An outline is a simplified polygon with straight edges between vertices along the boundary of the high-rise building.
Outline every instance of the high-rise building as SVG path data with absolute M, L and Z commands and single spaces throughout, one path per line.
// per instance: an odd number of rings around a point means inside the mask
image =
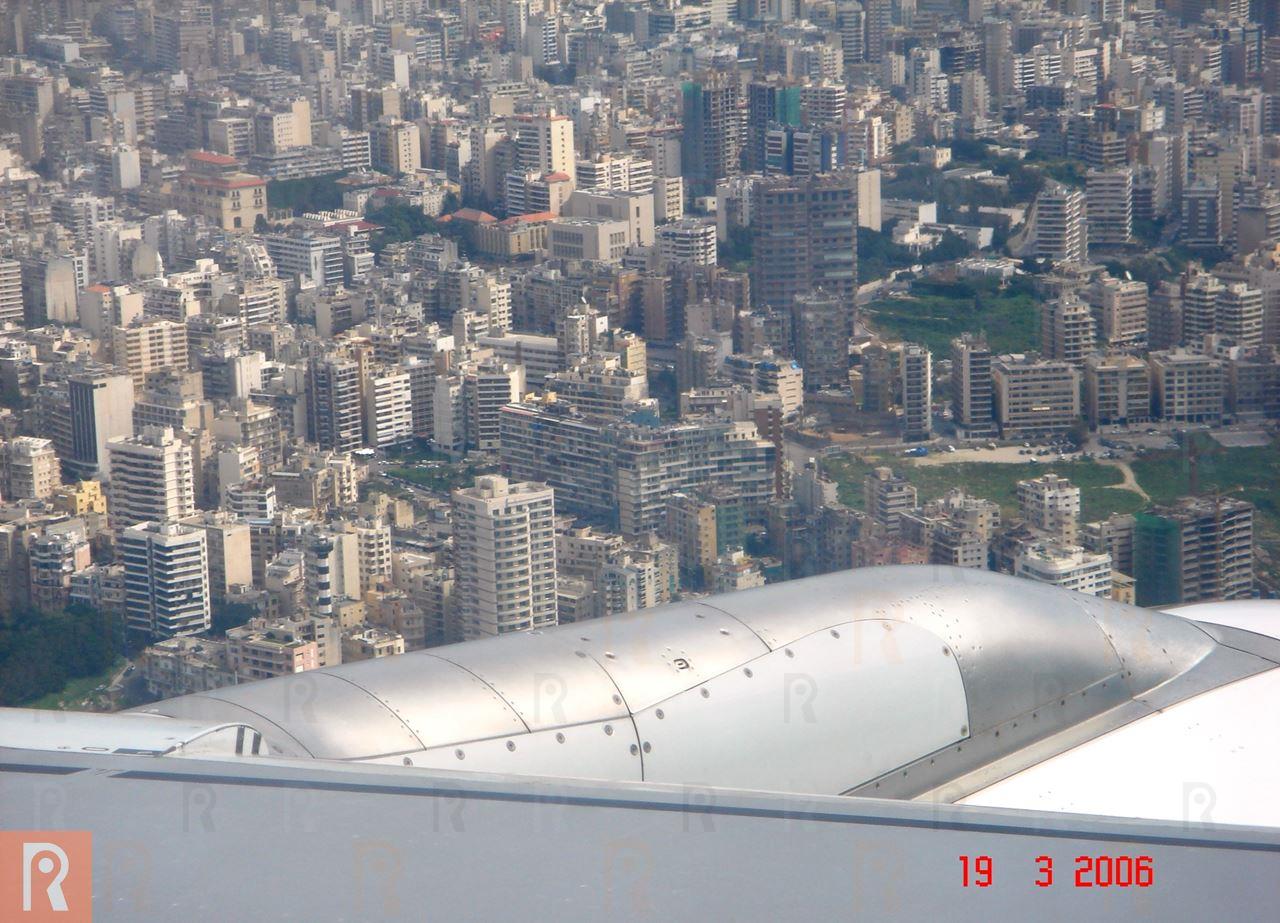
M 414 436 L 411 379 L 410 373 L 406 370 L 385 367 L 367 375 L 365 383 L 365 439 L 368 445 L 378 448 L 385 448 L 410 442 Z
M 206 537 L 203 530 L 178 523 L 140 522 L 122 532 L 119 542 L 119 554 L 124 570 L 124 605 L 127 631 L 136 638 L 152 639 L 194 634 L 207 631 L 211 624 Z
M 1147 337 L 1149 297 L 1147 284 L 1140 280 L 1122 280 L 1108 276 L 1097 284 L 1095 290 L 1101 318 L 1101 333 L 1110 346 L 1126 346 L 1145 342 Z
M 1188 498 L 1171 507 L 1159 507 L 1137 514 L 1134 535 L 1134 572 L 1138 606 L 1155 606 L 1213 600 L 1248 598 L 1253 591 L 1253 505 L 1246 502 L 1232 499 Z
M 525 370 L 523 365 L 507 363 L 495 357 L 488 357 L 465 371 L 462 382 L 462 393 L 467 447 L 496 453 L 500 444 L 500 412 L 504 406 L 519 400 L 525 389 Z
M 234 589 L 253 585 L 253 577 L 251 526 L 226 509 L 194 515 L 184 520 L 182 524 L 202 529 L 205 533 L 211 603 L 222 604 Z
M 841 41 L 842 58 L 846 71 L 863 63 L 866 59 L 866 14 L 862 4 L 854 0 L 847 0 L 837 5 L 835 25 Z
M 32 539 L 28 553 L 30 570 L 30 596 L 32 605 L 45 612 L 59 612 L 69 603 L 72 575 L 89 567 L 92 563 L 90 546 L 83 521 L 69 520 L 45 527 L 40 534 Z
M 189 517 L 195 513 L 195 487 L 192 448 L 170 428 L 146 427 L 137 435 L 113 439 L 107 445 L 110 463 L 109 508 L 113 527 L 117 533 L 140 522 L 154 521 L 163 524 Z
M 346 598 L 358 598 L 361 592 L 359 573 L 359 547 L 356 532 L 317 527 L 307 535 L 303 544 L 304 585 L 309 599 L 316 614 L 326 616 L 334 614 L 336 601 Z
M 820 289 L 842 301 L 849 318 L 840 326 L 852 330 L 858 283 L 857 275 L 858 181 L 854 170 L 843 170 L 804 178 L 783 176 L 767 177 L 754 184 L 755 227 L 752 291 L 752 303 L 783 309 L 791 308 L 797 296 L 804 296 Z
M 1148 348 L 1154 350 L 1170 349 L 1183 343 L 1183 300 L 1182 287 L 1175 281 L 1166 280 L 1159 283 L 1150 293 L 1148 299 L 1147 326 L 1147 336 Z
M 1087 255 L 1088 237 L 1085 193 L 1051 180 L 1036 198 L 1032 212 L 1028 255 L 1034 258 L 1063 262 L 1085 263 Z
M 682 174 L 686 182 L 696 190 L 709 191 L 720 180 L 737 173 L 743 133 L 743 115 L 741 110 L 739 83 L 734 75 L 707 74 L 697 80 L 685 82 L 682 87 Z
M 1262 291 L 1248 286 L 1244 283 L 1236 282 L 1225 286 L 1217 298 L 1214 332 L 1228 338 L 1233 345 L 1245 347 L 1258 346 L 1262 344 L 1264 304 Z
M 107 443 L 116 437 L 133 435 L 134 386 L 130 376 L 102 370 L 72 374 L 68 379 L 66 411 L 68 415 L 69 452 L 58 451 L 67 477 L 78 480 L 104 479 L 108 471 Z
M 991 353 L 985 339 L 968 333 L 951 341 L 952 376 L 951 398 L 953 418 L 959 433 L 966 438 L 982 438 L 996 435 L 996 429 L 993 411 L 993 391 L 991 371 Z
M 1133 210 L 1133 174 L 1130 169 L 1090 170 L 1087 176 L 1086 187 L 1088 222 L 1088 239 L 1091 246 L 1115 246 L 1129 244 L 1132 234 Z
M 7 324 L 22 325 L 24 317 L 24 308 L 22 286 L 22 266 L 19 261 L 10 259 L 0 259 L 0 326 Z
M 1041 307 L 1041 352 L 1046 358 L 1063 360 L 1075 364 L 1081 363 L 1094 349 L 1096 337 L 1096 323 L 1090 307 L 1073 294 L 1064 294 L 1061 298 L 1043 300 Z
M 127 370 L 133 381 L 135 391 L 141 391 L 145 385 L 148 372 L 170 369 L 186 369 L 188 360 L 187 325 L 160 318 L 141 316 L 127 326 L 112 328 L 112 354 L 117 365 Z
M 745 168 L 750 172 L 764 172 L 765 162 L 765 136 L 770 127 L 777 125 L 799 126 L 801 122 L 801 88 L 798 84 L 778 78 L 750 82 L 747 88 L 747 113 L 746 142 L 743 159 Z
M 879 467 L 867 475 L 864 481 L 864 509 L 876 525 L 885 535 L 896 535 L 899 531 L 901 514 L 918 507 L 916 486 L 886 467 Z
M 659 226 L 656 231 L 656 243 L 660 259 L 666 264 L 683 263 L 704 266 L 714 266 L 717 261 L 717 233 L 715 224 L 696 218 L 687 218 Z
M 835 293 L 818 290 L 796 296 L 793 303 L 794 355 L 804 371 L 804 386 L 811 391 L 847 387 L 849 379 L 849 339 L 853 332 L 853 316 L 846 302 Z
M 1202 343 L 1204 336 L 1216 332 L 1218 300 L 1225 287 L 1217 277 L 1208 273 L 1201 273 L 1189 278 L 1182 287 L 1181 299 L 1182 311 L 1182 335 L 1179 341 L 1198 347 Z
M 863 5 L 865 12 L 865 58 L 867 62 L 877 64 L 883 61 L 887 51 L 889 37 L 894 24 L 895 0 L 865 0 Z
M 306 374 L 307 428 L 309 441 L 316 443 L 321 448 L 345 452 L 359 448 L 362 443 L 363 429 L 359 364 L 352 360 L 335 357 L 322 357 L 309 360 Z
M 903 421 L 903 439 L 909 441 L 928 440 L 932 435 L 932 373 L 931 354 L 927 347 L 916 344 L 907 344 L 903 347 L 901 365 Z
M 557 624 L 556 570 L 553 490 L 540 483 L 514 482 L 495 475 L 478 478 L 474 487 L 453 491 L 454 558 L 456 563 L 458 612 L 467 640 Z
M 371 162 L 374 169 L 393 175 L 412 173 L 422 166 L 419 129 L 415 124 L 392 118 L 378 120 L 369 129 Z
M 567 401 L 527 398 L 524 402 L 502 408 L 500 460 L 512 477 L 545 482 L 557 490 L 557 501 L 564 510 L 609 525 L 626 535 L 637 536 L 661 528 L 665 516 L 666 498 L 673 492 L 718 484 L 730 485 L 749 516 L 762 521 L 765 506 L 775 495 L 775 445 L 760 438 L 755 424 L 717 417 L 679 423 L 619 422 L 583 416 Z
M 1150 353 L 1148 358 L 1151 386 L 1153 415 L 1159 420 L 1216 424 L 1221 421 L 1225 403 L 1225 369 L 1222 361 L 1207 355 L 1179 349 Z
M 516 140 L 519 172 L 543 175 L 551 173 L 564 173 L 572 183 L 576 180 L 576 158 L 573 121 L 568 115 L 544 115 L 521 118 L 518 122 Z
M 1184 187 L 1182 198 L 1182 216 L 1181 239 L 1187 246 L 1218 247 L 1223 241 L 1222 214 L 1222 195 L 1217 178 L 1198 177 Z

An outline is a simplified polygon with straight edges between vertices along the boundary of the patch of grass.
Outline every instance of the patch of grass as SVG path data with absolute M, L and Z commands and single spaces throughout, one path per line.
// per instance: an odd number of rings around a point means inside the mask
M 863 482 L 867 474 L 871 472 L 876 465 L 870 464 L 853 455 L 837 455 L 824 458 L 821 462 L 821 467 L 825 474 L 837 483 L 838 500 L 849 508 L 860 510 L 864 509 L 863 496 Z
M 1205 434 L 1194 434 L 1198 463 L 1199 490 L 1203 493 L 1221 492 L 1235 496 L 1240 491 L 1273 492 L 1280 481 L 1280 453 L 1274 443 L 1267 446 L 1230 448 L 1221 446 Z M 1157 503 L 1168 503 L 1191 493 L 1190 475 L 1191 469 L 1189 452 L 1177 449 L 1152 453 L 1133 462 L 1132 467 L 1139 482 Z M 1274 509 L 1277 499 L 1271 496 L 1268 506 Z
M 1018 516 L 1016 482 L 1051 472 L 1066 477 L 1081 489 L 1081 522 L 1099 521 L 1114 513 L 1133 514 L 1150 505 L 1138 493 L 1122 488 L 1123 476 L 1118 468 L 1091 461 L 1031 464 L 967 463 L 922 465 L 911 459 L 885 455 L 866 456 L 841 455 L 824 458 L 822 468 L 837 483 L 839 501 L 852 508 L 862 509 L 863 479 L 876 466 L 887 465 L 916 485 L 921 503 L 941 496 L 956 486 L 970 495 L 998 502 L 1006 519 Z M 1217 493 L 1249 502 L 1255 506 L 1254 534 L 1261 553 L 1259 575 L 1273 582 L 1280 578 L 1280 483 L 1280 446 L 1276 442 L 1264 447 L 1226 448 L 1202 434 L 1196 434 L 1198 457 L 1198 489 L 1201 494 Z M 1137 481 L 1155 504 L 1171 504 L 1191 493 L 1189 460 L 1183 449 L 1151 453 L 1130 463 Z
M 998 502 L 1005 518 L 1018 515 L 1017 482 L 1051 473 L 1066 477 L 1082 490 L 1082 506 L 1087 495 L 1123 482 L 1122 473 L 1114 468 L 1088 461 L 1046 464 L 963 463 L 934 465 L 904 465 L 901 473 L 916 486 L 922 502 L 940 497 L 953 488 L 961 486 L 968 494 Z
M 1082 520 L 1087 521 L 1104 518 L 1114 512 L 1134 512 L 1146 505 L 1139 494 L 1116 487 L 1123 482 L 1123 474 L 1115 468 L 1090 461 L 1080 461 L 1045 464 L 1016 464 L 985 462 L 921 465 L 912 460 L 900 458 L 861 459 L 851 456 L 835 456 L 824 459 L 823 468 L 838 485 L 838 495 L 841 502 L 855 509 L 862 509 L 863 479 L 875 466 L 888 465 L 916 486 L 921 503 L 939 498 L 953 488 L 960 487 L 969 495 L 994 501 L 1000 505 L 1003 517 L 1010 518 L 1018 516 L 1017 482 L 1050 473 L 1066 477 L 1082 490 Z
M 55 710 L 63 709 L 82 710 L 81 703 L 88 699 L 95 699 L 104 693 L 95 695 L 94 691 L 98 686 L 109 684 L 113 674 L 124 665 L 124 658 L 119 658 L 107 668 L 99 673 L 71 680 L 60 690 L 46 694 L 34 700 L 24 703 L 21 707 Z
M 948 356 L 952 339 L 966 332 L 985 332 L 994 353 L 1023 352 L 1037 348 L 1039 341 L 1039 313 L 1036 300 L 1030 293 L 1019 289 L 998 290 L 977 288 L 959 283 L 951 285 L 929 283 L 914 285 L 910 297 L 875 301 L 864 310 L 868 322 L 878 331 L 907 341 L 925 344 L 937 357 Z
M 1138 493 L 1123 488 L 1103 487 L 1082 488 L 1081 497 L 1081 522 L 1091 522 L 1101 520 L 1113 514 L 1134 514 L 1145 508 L 1149 504 Z
M 388 477 L 406 481 L 434 492 L 446 494 L 457 488 L 470 487 L 477 476 L 487 473 L 491 473 L 491 469 L 483 469 L 472 465 L 462 464 L 442 464 L 429 467 L 396 467 L 386 469 L 385 473 Z
M 1255 506 L 1254 530 L 1256 543 L 1263 548 L 1272 563 L 1272 579 L 1280 568 L 1280 478 L 1280 445 L 1273 441 L 1269 446 L 1224 448 L 1205 434 L 1194 434 L 1198 456 L 1198 491 L 1202 494 L 1219 494 L 1250 502 Z M 1137 481 L 1156 503 L 1167 504 L 1191 494 L 1189 453 L 1181 449 L 1152 453 L 1132 464 Z

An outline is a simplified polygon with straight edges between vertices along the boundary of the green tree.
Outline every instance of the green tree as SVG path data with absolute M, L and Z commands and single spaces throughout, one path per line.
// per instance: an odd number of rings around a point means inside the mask
M 267 185 L 267 196 L 268 206 L 273 209 L 287 209 L 297 214 L 338 209 L 342 207 L 342 191 L 336 181 L 346 175 L 344 171 L 315 177 L 305 177 L 288 180 L 272 180 Z
M 69 680 L 96 674 L 108 668 L 121 651 L 118 621 L 107 614 L 83 607 L 74 606 L 60 612 L 44 612 L 33 609 L 22 609 L 15 612 L 8 621 L 0 625 L 0 706 L 15 706 L 63 688 Z

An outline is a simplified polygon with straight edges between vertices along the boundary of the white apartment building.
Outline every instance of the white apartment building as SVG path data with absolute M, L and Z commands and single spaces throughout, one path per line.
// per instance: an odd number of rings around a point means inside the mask
M 365 441 L 370 447 L 384 448 L 408 442 L 414 435 L 412 404 L 411 375 L 406 371 L 389 367 L 370 372 L 366 377 L 364 390 L 365 400 Z
M 193 515 L 195 511 L 194 471 L 191 446 L 169 428 L 147 426 L 138 435 L 112 439 L 107 446 L 110 472 L 109 507 L 112 526 L 118 532 L 142 522 L 169 523 Z
M 459 615 L 465 638 L 472 639 L 557 624 L 554 509 L 553 489 L 533 482 L 511 482 L 497 475 L 478 478 L 475 487 L 453 491 L 453 520 Z
M 1037 543 L 1021 551 L 1015 560 L 1015 575 L 1040 582 L 1096 596 L 1109 597 L 1112 589 L 1112 562 L 1110 553 L 1091 553 L 1079 546 L 1053 543 Z
M 24 319 L 24 310 L 22 294 L 21 264 L 16 260 L 0 260 L 0 326 L 9 323 L 21 325 Z
M 139 523 L 123 530 L 119 540 L 119 554 L 124 570 L 124 603 L 127 630 L 132 634 L 149 638 L 163 638 L 194 634 L 208 630 L 211 625 L 206 536 L 202 529 L 175 523 L 152 522 Z
M 672 222 L 657 228 L 656 235 L 659 258 L 664 263 L 686 263 L 705 266 L 714 266 L 717 261 L 717 231 L 715 223 L 693 218 L 689 218 Z
M 1049 182 L 1034 201 L 1029 254 L 1033 257 L 1063 262 L 1084 263 L 1087 256 L 1088 242 L 1087 207 L 1084 193 L 1056 182 Z
M 525 371 L 522 365 L 508 363 L 493 357 L 482 361 L 464 372 L 462 393 L 467 447 L 487 451 L 497 451 L 499 447 L 499 416 L 503 406 L 520 400 L 525 388 Z

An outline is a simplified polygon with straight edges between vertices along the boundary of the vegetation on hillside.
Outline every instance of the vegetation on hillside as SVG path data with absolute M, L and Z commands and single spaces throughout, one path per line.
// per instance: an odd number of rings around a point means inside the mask
M 18 609 L 8 620 L 0 624 L 0 706 L 18 706 L 62 689 L 72 680 L 96 675 L 111 667 L 120 654 L 118 623 L 107 614 L 73 605 L 63 612 L 43 612 L 33 609 Z
M 269 209 L 288 209 L 295 214 L 334 210 L 342 207 L 342 191 L 335 181 L 345 176 L 346 171 L 288 180 L 274 180 L 267 183 L 267 200 Z
M 916 264 L 927 265 L 960 259 L 972 252 L 973 248 L 963 237 L 952 233 L 945 234 L 939 244 L 923 254 L 914 254 L 909 247 L 895 243 L 890 235 L 859 226 L 858 231 L 858 275 L 860 284 L 884 278 L 892 271 L 909 267 Z
M 468 227 L 461 223 L 439 219 L 426 214 L 418 208 L 392 203 L 370 211 L 365 215 L 368 221 L 379 226 L 372 236 L 371 249 L 378 254 L 389 244 L 408 241 L 429 233 L 434 233 L 453 240 L 457 244 L 460 256 L 473 256 L 473 247 Z M 446 214 L 456 207 L 456 202 L 446 202 Z
M 939 357 L 949 355 L 950 340 L 965 332 L 985 332 L 994 353 L 1027 351 L 1037 347 L 1039 338 L 1038 306 L 1029 281 L 1017 279 L 1003 288 L 991 282 L 939 282 L 918 280 L 913 283 L 908 296 L 887 298 L 872 302 L 864 311 L 864 317 L 874 329 L 902 340 L 924 344 Z

